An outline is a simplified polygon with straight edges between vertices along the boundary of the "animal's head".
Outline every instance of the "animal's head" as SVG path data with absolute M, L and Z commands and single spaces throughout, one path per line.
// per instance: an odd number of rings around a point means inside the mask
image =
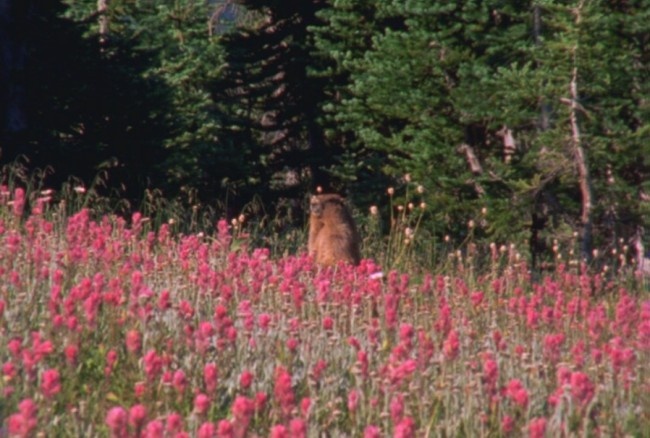
M 328 206 L 333 206 L 340 207 L 344 206 L 344 199 L 340 195 L 334 194 L 320 194 L 318 195 L 313 195 L 310 200 L 310 213 L 316 217 L 320 217 Z

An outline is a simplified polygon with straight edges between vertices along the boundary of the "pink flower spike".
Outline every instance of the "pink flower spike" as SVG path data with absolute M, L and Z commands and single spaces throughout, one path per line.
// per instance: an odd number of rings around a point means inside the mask
M 55 369 L 50 369 L 43 372 L 42 377 L 41 388 L 43 395 L 47 398 L 51 398 L 60 392 L 61 390 L 60 376 L 58 371 Z
M 511 379 L 508 383 L 505 389 L 506 396 L 512 400 L 516 404 L 523 408 L 525 408 L 528 404 L 528 393 L 522 384 L 520 380 L 516 379 Z
M 129 353 L 135 354 L 139 354 L 142 347 L 142 342 L 140 332 L 137 330 L 129 330 L 126 334 L 126 348 Z
M 460 347 L 458 335 L 456 331 L 452 329 L 443 343 L 443 352 L 446 358 L 450 360 L 454 359 L 458 356 L 459 352 L 459 347 Z
M 400 422 L 403 417 L 404 413 L 404 398 L 402 394 L 396 394 L 392 399 L 389 406 L 390 414 L 392 421 L 396 423 Z
M 8 431 L 10 436 L 29 437 L 34 432 L 37 426 L 37 409 L 35 404 L 32 399 L 25 399 L 20 402 L 18 407 L 19 412 L 10 416 L 7 421 Z
M 143 431 L 142 438 L 164 438 L 164 427 L 163 423 L 159 420 L 155 420 L 148 422 Z
M 129 424 L 136 430 L 140 430 L 144 425 L 147 415 L 147 411 L 145 406 L 141 404 L 136 404 L 129 409 L 128 420 Z
M 216 432 L 214 424 L 210 422 L 204 422 L 199 428 L 197 432 L 197 438 L 212 438 L 215 436 L 215 432 Z
M 290 421 L 289 426 L 289 430 L 291 434 L 292 438 L 305 438 L 307 435 L 307 426 L 304 420 L 299 418 L 295 418 Z
M 217 426 L 217 438 L 235 438 L 234 431 L 232 424 L 229 420 L 224 419 L 220 420 Z
M 173 375 L 172 384 L 175 389 L 180 393 L 184 392 L 188 385 L 187 379 L 184 372 L 181 370 L 176 370 Z
M 253 382 L 254 376 L 250 371 L 246 370 L 245 370 L 241 373 L 239 381 L 241 388 L 245 390 L 249 388 Z
M 212 393 L 216 390 L 218 382 L 218 370 L 216 364 L 212 363 L 208 363 L 204 365 L 203 373 L 203 377 L 205 388 L 208 393 Z
M 364 429 L 364 433 L 363 437 L 366 438 L 382 438 L 381 431 L 378 427 L 373 425 L 369 425 Z
M 501 423 L 501 429 L 503 433 L 507 434 L 513 431 L 515 422 L 514 422 L 513 418 L 507 415 L 506 415 L 502 418 Z
M 359 402 L 359 392 L 357 389 L 353 389 L 348 393 L 347 404 L 348 410 L 351 412 L 355 412 L 358 406 Z
M 531 420 L 528 426 L 529 436 L 531 438 L 545 438 L 546 426 L 547 422 L 546 418 L 540 417 L 539 418 L 535 418 Z
M 194 402 L 194 410 L 197 414 L 202 415 L 206 414 L 210 408 L 211 402 L 210 398 L 206 394 L 200 393 L 195 396 Z
M 127 413 L 125 409 L 121 406 L 117 406 L 110 409 L 107 414 L 105 421 L 107 425 L 112 436 L 118 438 L 126 436 L 127 430 Z
M 171 413 L 167 416 L 166 423 L 166 428 L 170 435 L 181 432 L 183 425 L 183 420 L 180 414 L 173 412 L 175 413 Z
M 281 424 L 279 424 L 271 427 L 269 438 L 288 438 L 289 436 L 288 432 L 285 426 Z
M 415 438 L 415 424 L 414 420 L 410 417 L 404 417 L 395 427 L 393 436 L 396 438 Z

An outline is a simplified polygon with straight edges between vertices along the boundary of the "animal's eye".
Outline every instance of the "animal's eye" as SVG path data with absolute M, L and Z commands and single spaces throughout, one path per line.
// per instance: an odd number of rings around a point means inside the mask
M 319 203 L 315 202 L 310 204 L 310 211 L 313 213 L 318 214 L 320 213 L 322 209 L 322 205 Z

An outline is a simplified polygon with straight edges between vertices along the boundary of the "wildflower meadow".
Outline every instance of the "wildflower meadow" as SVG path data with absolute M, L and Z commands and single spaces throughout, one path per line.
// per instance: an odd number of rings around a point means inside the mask
M 356 267 L 317 268 L 304 252 L 281 256 L 248 244 L 241 221 L 217 221 L 213 233 L 179 233 L 166 223 L 154 228 L 139 212 L 127 218 L 94 212 L 91 205 L 68 212 L 54 205 L 48 196 L 5 187 L 0 192 L 0 436 L 215 437 L 313 437 L 328 436 L 373 437 L 494 436 L 650 436 L 650 297 L 643 278 L 633 272 L 593 272 L 578 264 L 560 263 L 536 280 L 514 245 L 493 245 L 485 250 L 487 261 L 479 271 L 468 251 L 453 252 L 440 269 L 387 270 L 369 257 Z

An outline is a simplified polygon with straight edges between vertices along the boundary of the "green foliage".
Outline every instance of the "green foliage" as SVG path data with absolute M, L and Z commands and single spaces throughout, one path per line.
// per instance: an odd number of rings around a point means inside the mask
M 349 84 L 337 87 L 341 102 L 331 103 L 340 136 L 353 131 L 355 143 L 346 156 L 358 164 L 343 166 L 349 173 L 358 172 L 366 165 L 362 153 L 383 159 L 374 170 L 397 179 L 408 173 L 427 187 L 427 202 L 433 212 L 423 226 L 462 241 L 466 223 L 487 207 L 486 228 L 481 238 L 499 241 L 531 241 L 531 252 L 542 251 L 554 239 L 568 240 L 582 226 L 579 219 L 582 200 L 571 141 L 570 87 L 574 68 L 577 72 L 578 111 L 577 118 L 594 198 L 592 216 L 597 244 L 612 245 L 619 236 L 629 236 L 647 203 L 639 201 L 639 185 L 648 175 L 644 143 L 637 141 L 645 136 L 644 123 L 632 112 L 647 111 L 647 106 L 637 100 L 644 91 L 648 70 L 640 61 L 648 56 L 631 14 L 639 5 L 616 6 L 593 2 L 468 2 L 461 5 L 395 1 L 379 6 L 367 1 L 357 7 L 338 1 L 322 14 L 330 19 L 317 33 L 322 50 L 333 48 L 331 57 L 339 75 L 348 78 Z M 351 17 L 370 10 L 370 19 L 354 27 Z M 357 39 L 355 44 L 344 37 L 357 33 L 371 37 Z M 381 17 L 390 17 L 389 25 L 372 27 Z M 513 136 L 514 148 L 506 150 L 506 133 Z M 343 36 L 337 45 L 329 35 Z M 471 167 L 469 150 L 478 166 Z

